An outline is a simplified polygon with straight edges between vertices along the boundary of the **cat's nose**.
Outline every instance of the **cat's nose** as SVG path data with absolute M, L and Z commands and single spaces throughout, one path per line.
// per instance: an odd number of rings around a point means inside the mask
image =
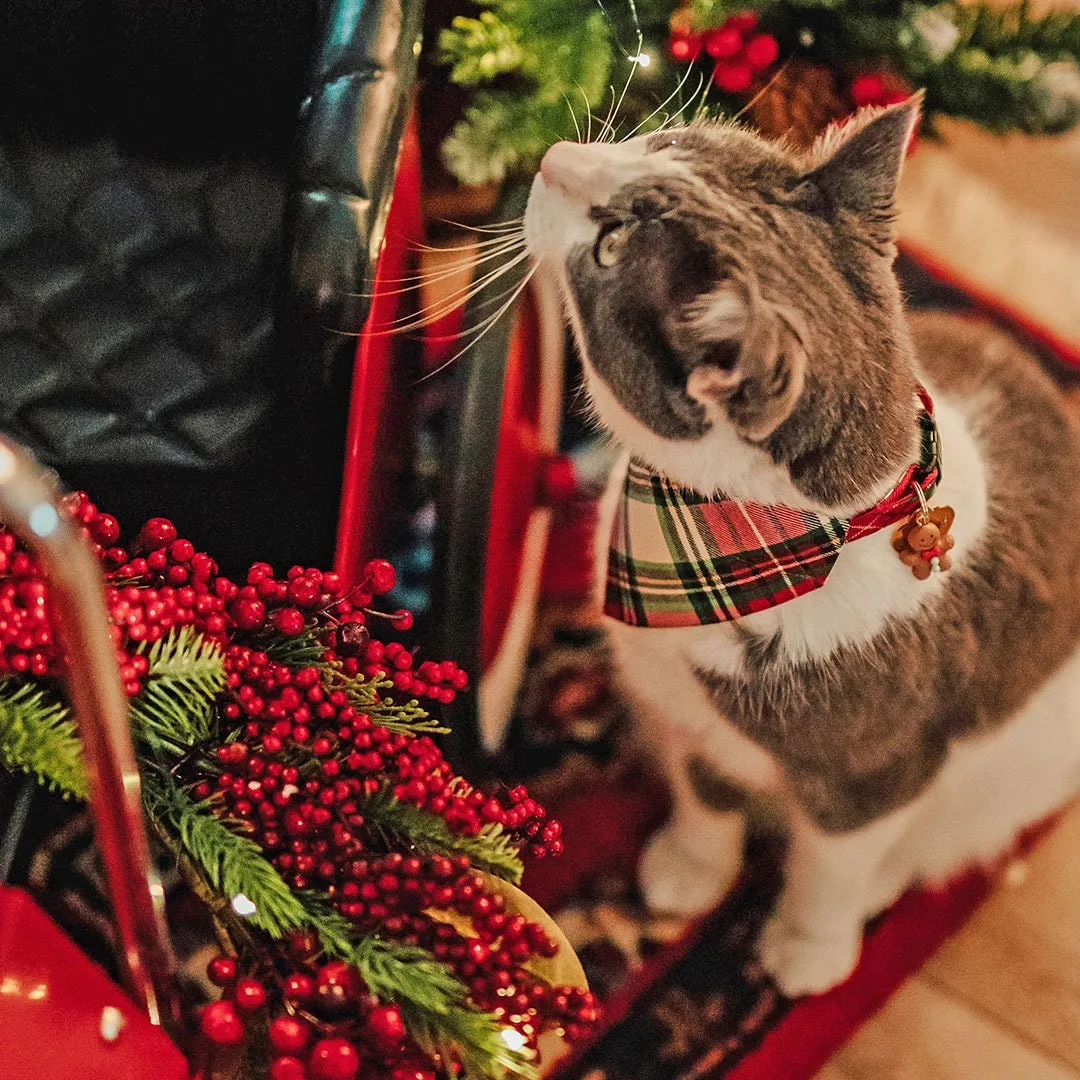
M 589 162 L 589 151 L 584 145 L 567 141 L 560 141 L 548 149 L 541 162 L 540 172 L 546 184 L 559 188 L 572 197 L 579 197 L 586 193 L 590 176 L 594 171 Z

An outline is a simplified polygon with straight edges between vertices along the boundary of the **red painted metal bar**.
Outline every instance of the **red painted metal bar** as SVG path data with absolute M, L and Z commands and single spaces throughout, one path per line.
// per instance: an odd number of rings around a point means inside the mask
M 384 245 L 377 264 L 371 309 L 358 343 L 352 383 L 334 569 L 349 583 L 358 580 L 364 562 L 374 553 L 378 516 L 375 506 L 376 479 L 387 416 L 395 352 L 395 335 L 388 330 L 402 305 L 401 281 L 413 260 L 414 246 L 424 236 L 420 202 L 420 150 L 415 113 L 410 119 L 403 140 L 396 181 L 384 235 Z
M 152 1023 L 178 1029 L 179 1017 L 173 958 L 164 921 L 164 892 L 150 858 L 142 814 L 141 785 L 130 734 L 127 703 L 110 634 L 100 568 L 79 531 L 56 508 L 56 492 L 45 471 L 23 450 L 0 438 L 0 516 L 40 561 L 49 579 L 51 602 L 68 661 L 67 687 L 82 742 L 97 840 L 104 861 L 121 949 L 121 962 L 127 986 Z

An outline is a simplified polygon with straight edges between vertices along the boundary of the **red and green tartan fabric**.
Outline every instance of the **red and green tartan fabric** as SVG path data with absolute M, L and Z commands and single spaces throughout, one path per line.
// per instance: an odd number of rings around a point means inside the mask
M 632 459 L 612 529 L 604 614 L 634 626 L 673 628 L 724 622 L 767 609 L 823 587 L 843 545 L 907 519 L 921 506 L 914 485 L 918 485 L 929 500 L 940 479 L 940 444 L 928 394 L 919 392 L 920 460 L 910 466 L 888 495 L 871 508 L 847 519 L 805 510 L 712 497 L 686 490 Z

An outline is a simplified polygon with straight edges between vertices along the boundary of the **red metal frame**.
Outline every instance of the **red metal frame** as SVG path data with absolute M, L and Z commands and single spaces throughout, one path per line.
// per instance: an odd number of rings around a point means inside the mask
M 393 424 L 392 372 L 399 339 L 388 330 L 402 306 L 403 293 L 399 284 L 415 260 L 416 244 L 424 237 L 420 201 L 420 147 L 415 114 L 410 117 L 402 143 L 396 180 L 384 234 L 384 244 L 377 263 L 371 308 L 358 342 L 351 389 L 334 569 L 348 582 L 355 582 L 378 545 L 378 511 L 389 437 Z
M 495 657 L 508 622 L 517 589 L 526 529 L 540 498 L 543 463 L 539 432 L 540 410 L 540 382 L 539 317 L 532 289 L 525 289 L 517 312 L 506 363 L 498 440 L 492 480 L 481 617 L 481 661 L 485 669 Z

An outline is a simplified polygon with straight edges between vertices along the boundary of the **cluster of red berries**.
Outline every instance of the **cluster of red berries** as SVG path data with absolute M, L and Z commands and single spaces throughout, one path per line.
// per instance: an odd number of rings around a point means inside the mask
M 273 968 L 261 980 L 241 973 L 234 957 L 216 956 L 206 968 L 209 980 L 224 991 L 220 999 L 201 1010 L 200 1029 L 215 1046 L 234 1046 L 244 1041 L 256 1024 L 264 1025 L 271 1052 L 270 1080 L 354 1080 L 361 1073 L 393 1080 L 435 1080 L 431 1062 L 409 1036 L 400 1008 L 372 994 L 358 971 L 343 961 L 321 959 L 317 940 L 309 933 L 294 933 Z M 523 1047 L 535 1048 L 541 1028 L 560 1027 L 571 1040 L 582 1037 L 598 1017 L 594 995 L 574 988 L 551 988 L 531 977 L 510 960 L 496 968 L 486 959 L 497 952 L 524 958 L 534 954 L 551 955 L 555 948 L 541 928 L 517 916 L 509 918 L 498 904 L 485 921 L 500 928 L 466 940 L 447 924 L 428 921 L 436 931 L 433 953 L 453 966 L 454 957 L 467 957 L 456 966 L 477 972 L 469 981 L 475 1003 L 490 1009 L 499 1021 L 521 1033 Z M 474 906 L 489 898 L 477 895 L 469 901 Z M 405 935 L 410 941 L 421 935 Z
M 236 959 L 219 955 L 208 964 L 207 977 L 223 991 L 221 999 L 202 1009 L 200 1028 L 210 1042 L 220 1047 L 241 1044 L 255 1024 L 264 1025 L 272 1056 L 269 1072 L 270 1080 L 354 1080 L 362 1072 L 367 1076 L 374 1074 L 393 1080 L 436 1080 L 431 1064 L 407 1035 L 401 1012 L 396 1005 L 380 1003 L 367 989 L 358 973 L 342 961 L 330 961 L 316 968 L 311 963 L 281 979 L 262 980 L 240 974 Z
M 216 704 L 226 742 L 192 755 L 180 774 L 193 793 L 257 843 L 293 889 L 319 889 L 357 929 L 426 950 L 448 965 L 468 990 L 472 1004 L 492 1013 L 534 1047 L 542 1028 L 559 1026 L 575 1039 L 596 1019 L 596 1001 L 587 993 L 543 984 L 525 970 L 529 961 L 557 950 L 541 926 L 507 913 L 503 896 L 490 890 L 466 857 L 395 851 L 376 817 L 387 796 L 439 818 L 453 835 L 471 836 L 498 831 L 520 850 L 541 857 L 562 852 L 561 826 L 520 786 L 494 794 L 472 788 L 452 770 L 431 738 L 403 728 L 416 703 L 403 710 L 378 690 L 450 703 L 469 679 L 455 663 L 419 659 L 399 642 L 381 643 L 371 635 L 372 600 L 395 586 L 394 569 L 381 559 L 368 563 L 358 585 L 348 589 L 337 574 L 296 566 L 280 579 L 266 563 L 252 565 L 242 586 L 232 582 L 165 517 L 148 520 L 129 550 L 119 546 L 120 525 L 79 493 L 66 499 L 64 513 L 83 530 L 102 562 L 113 637 L 127 694 L 139 694 L 150 666 L 146 647 L 178 627 L 190 627 L 223 647 L 226 685 Z M 201 1013 L 202 1031 L 216 1045 L 230 1045 L 267 1026 L 274 1056 L 270 1080 L 355 1080 L 362 1070 L 388 1080 L 434 1080 L 429 1059 L 408 1039 L 398 1006 L 374 999 L 355 971 L 338 962 L 318 964 L 319 944 L 311 935 L 299 935 L 286 955 L 269 957 L 259 974 L 239 975 L 235 961 L 221 957 L 211 965 L 211 978 L 226 994 Z M 34 561 L 10 533 L 0 529 L 0 674 L 60 675 L 62 658 L 49 617 L 48 587 Z M 272 658 L 273 646 L 306 632 L 322 653 L 318 665 L 299 666 Z M 409 611 L 384 616 L 397 631 L 411 627 Z M 451 912 L 456 924 L 438 918 Z
M 130 551 L 118 545 L 121 530 L 116 518 L 99 510 L 82 491 L 65 497 L 62 511 L 82 531 L 105 568 L 106 598 L 113 626 L 112 634 L 128 695 L 140 692 L 148 665 L 140 648 L 159 639 L 172 629 L 190 625 L 204 635 L 225 643 L 234 632 L 296 636 L 314 624 L 321 613 L 324 644 L 350 654 L 348 642 L 362 635 L 365 675 L 391 678 L 397 690 L 449 704 L 468 679 L 455 665 L 424 663 L 423 673 L 411 671 L 413 656 L 396 643 L 386 646 L 371 640 L 364 625 L 373 597 L 390 591 L 396 582 L 393 567 L 383 559 L 368 562 L 359 585 L 347 591 L 338 574 L 294 566 L 283 579 L 275 579 L 270 565 L 254 563 L 243 587 L 219 574 L 216 561 L 182 537 L 169 519 L 158 517 L 146 521 Z M 0 673 L 57 677 L 62 674 L 61 654 L 50 621 L 48 590 L 36 562 L 9 531 L 0 529 Z M 386 616 L 395 629 L 405 631 L 413 625 L 411 613 L 401 610 Z M 354 655 L 346 663 L 356 675 L 361 667 Z
M 679 9 L 672 18 L 668 51 L 677 62 L 692 63 L 704 54 L 714 60 L 713 81 L 725 93 L 740 94 L 749 90 L 753 83 L 775 64 L 779 56 L 779 43 L 771 34 L 759 32 L 756 15 L 749 11 L 732 14 L 719 26 L 702 32 L 693 29 L 688 9 Z
M 538 858 L 562 852 L 561 825 L 546 819 L 546 812 L 520 785 L 497 796 L 472 788 L 454 772 L 430 737 L 393 732 L 353 706 L 345 690 L 325 691 L 317 667 L 294 669 L 237 644 L 226 651 L 227 688 L 232 698 L 221 707 L 226 719 L 244 723 L 236 739 L 217 749 L 217 777 L 203 777 L 193 788 L 197 798 L 208 798 L 216 786 L 232 816 L 251 821 L 251 829 L 262 846 L 277 857 L 288 839 L 292 855 L 313 855 L 321 861 L 331 850 L 335 863 L 354 855 L 354 831 L 363 825 L 359 803 L 385 785 L 397 799 L 440 816 L 452 833 L 474 836 L 486 826 L 498 826 Z M 295 887 L 305 887 L 309 874 L 290 862 L 278 867 L 294 876 Z M 295 763 L 296 752 L 305 752 L 312 760 L 302 776 Z
M 852 79 L 848 91 L 854 105 L 858 108 L 865 106 L 886 106 L 896 104 L 906 100 L 911 94 L 911 88 L 888 73 L 866 72 L 857 75 Z

